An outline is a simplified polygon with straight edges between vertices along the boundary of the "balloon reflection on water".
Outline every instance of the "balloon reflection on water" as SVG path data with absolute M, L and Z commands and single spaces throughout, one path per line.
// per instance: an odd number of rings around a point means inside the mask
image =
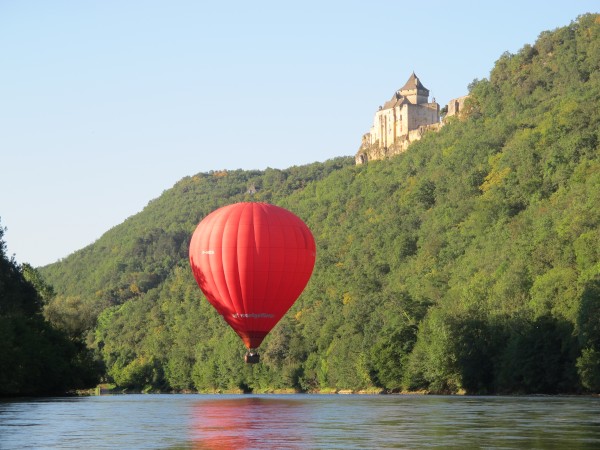
M 194 405 L 191 438 L 194 449 L 250 449 L 273 448 L 311 448 L 310 439 L 302 423 L 310 414 L 308 405 L 301 401 L 279 397 L 271 398 L 249 396 L 241 396 L 234 398 L 220 398 L 201 401 Z

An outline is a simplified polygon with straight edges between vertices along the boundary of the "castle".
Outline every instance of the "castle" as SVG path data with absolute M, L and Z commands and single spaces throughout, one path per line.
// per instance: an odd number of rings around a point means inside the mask
M 440 105 L 433 99 L 429 102 L 429 90 L 425 88 L 417 76 L 413 73 L 403 87 L 394 93 L 391 99 L 381 106 L 375 114 L 374 121 L 369 133 L 363 135 L 361 146 L 355 157 L 356 164 L 362 164 L 370 160 L 384 159 L 405 151 L 410 143 L 421 138 L 426 131 L 439 129 L 442 125 L 440 121 Z M 457 115 L 463 104 L 466 97 L 461 97 L 450 102 L 448 106 L 448 115 Z

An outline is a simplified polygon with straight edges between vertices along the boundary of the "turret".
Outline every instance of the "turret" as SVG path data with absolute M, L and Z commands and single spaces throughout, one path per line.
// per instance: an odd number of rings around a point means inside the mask
M 423 86 L 417 76 L 413 72 L 404 86 L 400 89 L 399 93 L 407 99 L 410 103 L 415 104 L 421 104 L 428 103 L 429 90 Z

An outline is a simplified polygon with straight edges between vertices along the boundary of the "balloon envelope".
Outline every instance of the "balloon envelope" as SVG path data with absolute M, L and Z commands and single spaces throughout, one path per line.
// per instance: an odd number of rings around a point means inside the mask
M 191 239 L 189 255 L 193 274 L 199 286 L 209 301 L 239 335 L 249 349 L 258 347 L 264 338 L 295 302 L 305 287 L 313 271 L 316 254 L 315 241 L 309 229 L 301 219 L 286 209 L 265 203 L 238 203 L 223 207 L 206 216 L 198 225 Z

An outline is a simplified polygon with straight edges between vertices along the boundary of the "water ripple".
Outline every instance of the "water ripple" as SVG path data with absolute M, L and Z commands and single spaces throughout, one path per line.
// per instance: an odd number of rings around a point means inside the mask
M 0 449 L 67 449 L 74 448 L 105 449 L 109 448 L 146 449 L 168 448 L 173 449 L 302 449 L 325 448 L 329 449 L 400 448 L 486 448 L 501 449 L 532 448 L 549 449 L 556 448 L 583 449 L 600 448 L 600 399 L 584 397 L 484 397 L 312 395 L 217 396 L 203 395 L 128 395 L 121 396 L 39 399 L 0 401 Z

